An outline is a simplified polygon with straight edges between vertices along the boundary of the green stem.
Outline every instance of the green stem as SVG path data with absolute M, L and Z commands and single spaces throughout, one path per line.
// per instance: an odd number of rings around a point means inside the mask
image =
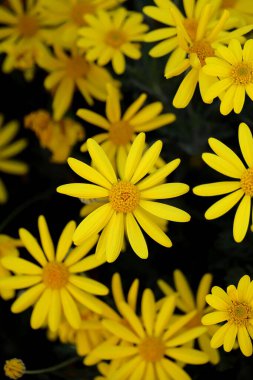
M 79 357 L 74 357 L 69 359 L 68 359 L 65 361 L 58 364 L 44 369 L 32 370 L 25 370 L 25 374 L 42 374 L 52 372 L 65 367 L 82 359 Z

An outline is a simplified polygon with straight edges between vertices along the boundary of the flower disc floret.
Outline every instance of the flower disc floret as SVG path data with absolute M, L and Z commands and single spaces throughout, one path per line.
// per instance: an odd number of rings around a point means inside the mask
M 50 262 L 46 264 L 46 265 L 43 269 L 43 274 L 42 276 L 44 284 L 48 287 L 52 289 L 58 289 L 62 288 L 68 283 L 69 273 L 68 269 L 63 263 L 51 262 Z
M 251 306 L 247 303 L 238 301 L 232 301 L 232 305 L 231 306 L 228 310 L 228 321 L 230 321 L 234 324 L 238 326 L 249 326 L 250 322 L 250 318 L 251 320 L 253 316 L 253 311 Z
M 236 85 L 242 85 L 244 86 L 253 82 L 253 67 L 251 63 L 242 62 L 233 66 L 231 70 L 231 76 L 233 80 Z
M 121 181 L 114 185 L 113 185 L 110 191 L 109 195 L 109 199 L 112 207 L 115 211 L 124 213 L 133 212 L 136 208 L 138 206 L 140 197 L 139 192 L 137 187 L 129 182 L 125 181 Z
M 28 14 L 25 14 L 21 15 L 18 21 L 17 28 L 19 31 L 20 35 L 26 38 L 32 37 L 36 34 L 39 29 L 39 25 L 38 20 L 33 16 Z
M 163 357 L 165 353 L 165 346 L 163 342 L 160 338 L 156 337 L 146 337 L 139 345 L 139 352 L 141 357 L 147 362 L 153 362 L 160 361 Z
M 209 41 L 205 40 L 198 40 L 200 41 L 195 41 L 193 44 L 189 49 L 189 53 L 196 53 L 200 61 L 202 67 L 203 66 L 205 65 L 205 60 L 207 57 L 211 57 L 214 56 L 214 50 Z
M 245 194 L 251 196 L 252 198 L 253 194 L 253 168 L 248 168 L 243 174 L 241 178 L 241 187 Z

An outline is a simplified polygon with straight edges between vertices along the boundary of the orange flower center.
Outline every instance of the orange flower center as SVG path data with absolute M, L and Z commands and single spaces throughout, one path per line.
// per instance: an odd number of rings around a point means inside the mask
M 139 197 L 139 192 L 136 186 L 126 181 L 121 181 L 116 184 L 113 185 L 110 191 L 109 195 L 109 199 L 112 207 L 115 211 L 123 213 L 133 212 L 138 205 L 140 196 Z
M 223 0 L 221 6 L 221 8 L 225 9 L 228 8 L 233 8 L 235 5 L 237 1 L 238 0 Z
M 145 361 L 152 362 L 160 361 L 164 356 L 165 352 L 165 346 L 163 342 L 160 338 L 154 337 L 147 337 L 140 343 L 139 348 L 139 352 L 142 357 Z
M 245 194 L 251 196 L 253 196 L 253 168 L 248 168 L 243 174 L 241 178 L 241 187 Z
M 89 63 L 88 63 L 84 57 L 76 56 L 69 59 L 66 66 L 66 70 L 67 76 L 68 76 L 74 80 L 79 78 L 86 77 L 90 67 Z
M 74 22 L 76 24 L 79 26 L 85 25 L 86 23 L 84 19 L 84 15 L 90 13 L 94 13 L 95 9 L 95 8 L 90 2 L 84 1 L 85 2 L 80 2 L 75 4 L 72 9 L 71 11 L 71 15 L 70 16 Z
M 205 65 L 205 59 L 208 57 L 214 56 L 214 50 L 209 42 L 205 40 L 198 40 L 200 41 L 195 41 L 191 47 L 189 49 L 189 53 L 196 53 L 200 61 L 202 67 L 203 66 Z
M 231 74 L 233 80 L 235 84 L 244 86 L 250 83 L 253 83 L 253 66 L 247 63 L 243 62 L 240 63 L 232 67 Z
M 25 15 L 20 16 L 17 26 L 19 33 L 24 37 L 28 37 L 26 38 L 32 37 L 36 34 L 39 28 L 39 24 L 37 18 L 36 18 L 33 16 L 27 14 L 23 14 Z
M 109 132 L 109 139 L 116 145 L 124 145 L 128 144 L 131 140 L 132 134 L 133 136 L 134 128 L 126 121 L 118 121 L 120 122 L 113 123 L 111 124 Z
M 253 311 L 250 305 L 244 302 L 234 301 L 232 301 L 232 306 L 228 309 L 228 313 L 229 315 L 228 320 L 235 324 L 239 326 L 243 326 L 242 325 L 246 326 L 249 324 L 249 320 L 252 319 L 253 315 Z
M 48 287 L 54 289 L 58 289 L 62 288 L 68 283 L 69 273 L 68 269 L 67 268 L 63 263 L 50 262 L 44 267 L 42 279 L 46 287 Z
M 105 39 L 105 43 L 113 47 L 114 48 L 118 48 L 127 41 L 126 35 L 121 31 L 119 30 L 111 30 L 106 34 Z
M 197 28 L 198 24 L 196 20 L 192 19 L 185 19 L 183 22 L 183 24 L 187 32 L 191 39 L 192 40 L 194 41 L 196 37 Z

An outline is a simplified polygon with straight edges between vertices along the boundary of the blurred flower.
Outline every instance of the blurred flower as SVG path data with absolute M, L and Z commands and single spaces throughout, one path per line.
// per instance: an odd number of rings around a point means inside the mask
M 87 141 L 88 151 L 94 163 L 94 168 L 74 158 L 69 158 L 68 162 L 70 166 L 78 175 L 95 184 L 76 183 L 61 185 L 56 189 L 60 193 L 79 198 L 105 198 L 107 202 L 87 216 L 78 226 L 73 235 L 73 240 L 76 245 L 82 244 L 89 236 L 101 232 L 96 251 L 98 257 L 105 257 L 109 263 L 115 261 L 121 252 L 125 233 L 134 252 L 141 258 L 146 259 L 148 255 L 148 248 L 143 234 L 140 227 L 154 240 L 165 247 L 172 247 L 172 241 L 153 220 L 150 214 L 168 220 L 179 222 L 186 222 L 190 220 L 190 215 L 184 211 L 176 207 L 153 201 L 157 199 L 173 198 L 188 192 L 189 186 L 182 183 L 173 183 L 159 184 L 179 165 L 180 160 L 176 159 L 144 178 L 159 157 L 162 147 L 162 143 L 159 139 L 143 154 L 145 143 L 145 133 L 141 132 L 135 139 L 129 151 L 125 166 L 124 175 L 119 180 L 104 150 L 91 137 Z
M 56 249 L 56 253 L 45 218 L 42 214 L 38 219 L 38 224 L 42 248 L 40 246 L 37 241 L 26 229 L 22 228 L 19 231 L 20 237 L 25 247 L 37 263 L 33 263 L 25 259 L 14 257 L 6 257 L 2 259 L 2 265 L 16 274 L 9 278 L 0 279 L 0 287 L 7 289 L 15 289 L 30 288 L 22 293 L 14 302 L 11 307 L 12 313 L 19 313 L 31 306 L 34 305 L 33 311 L 31 317 L 31 328 L 38 329 L 46 322 L 52 331 L 57 330 L 62 318 L 62 313 L 73 328 L 79 328 L 81 323 L 81 316 L 77 306 L 76 301 L 97 312 L 100 312 L 99 304 L 93 294 L 98 295 L 104 295 L 108 293 L 107 287 L 97 281 L 85 276 L 84 272 L 97 267 L 105 262 L 97 259 L 93 254 L 85 257 L 97 240 L 97 236 L 94 235 L 89 237 L 84 244 L 71 250 L 72 237 L 76 226 L 75 221 L 70 221 L 63 230 Z
M 96 61 L 99 66 L 103 66 L 111 62 L 113 70 L 117 74 L 121 74 L 125 72 L 126 66 L 125 56 L 131 59 L 137 60 L 141 58 L 141 45 L 137 43 L 144 40 L 145 33 L 148 29 L 147 25 L 143 23 L 143 15 L 140 13 L 129 11 L 122 7 L 121 7 L 114 11 L 108 12 L 101 10 L 97 11 L 96 15 L 86 15 L 85 18 L 87 26 L 80 28 L 78 33 L 80 37 L 77 41 L 77 45 L 84 49 L 84 53 L 88 61 L 92 62 Z
M 231 17 L 235 17 L 242 22 L 240 23 L 242 24 L 248 24 L 253 23 L 253 13 L 252 4 L 251 0 L 219 0 L 219 2 L 221 9 L 228 9 L 230 13 Z
M 226 115 L 233 111 L 238 114 L 241 112 L 245 101 L 245 93 L 253 100 L 253 39 L 248 39 L 243 47 L 242 47 L 239 41 L 233 38 L 229 43 L 228 47 L 222 46 L 218 47 L 216 51 L 216 57 L 211 57 L 206 59 L 206 64 L 203 68 L 204 73 L 219 79 L 218 81 L 206 89 L 205 97 L 210 101 L 217 97 L 221 97 L 220 110 L 221 114 Z
M 173 360 L 179 360 L 188 364 L 205 364 L 208 360 L 207 355 L 199 350 L 182 347 L 182 345 L 199 336 L 205 331 L 205 327 L 196 327 L 183 332 L 181 330 L 186 323 L 191 319 L 194 312 L 181 317 L 175 323 L 171 323 L 171 318 L 174 312 L 176 300 L 176 295 L 172 295 L 166 298 L 160 309 L 157 310 L 155 298 L 154 294 L 151 289 L 146 288 L 143 293 L 141 301 L 141 316 L 138 316 L 136 312 L 125 302 L 121 301 L 119 305 L 122 313 L 127 322 L 125 325 L 110 319 L 104 319 L 102 323 L 115 337 L 114 341 L 103 343 L 90 352 L 91 354 L 105 360 L 109 360 L 116 361 L 121 360 L 121 365 L 113 371 L 110 376 L 110 380 L 122 380 L 129 379 L 130 374 L 134 371 L 136 379 L 148 380 L 153 378 L 164 379 L 168 377 L 175 379 L 189 379 L 188 374 Z
M 86 25 L 85 16 L 87 14 L 95 14 L 98 9 L 112 9 L 125 0 L 40 0 L 41 12 L 46 19 L 55 24 L 57 23 L 59 26 L 53 35 L 54 43 L 65 48 L 72 48 L 76 43 L 78 29 L 82 26 Z
M 248 275 L 244 275 L 238 282 L 237 288 L 233 285 L 229 285 L 226 291 L 217 286 L 212 287 L 211 292 L 213 294 L 206 295 L 206 302 L 216 310 L 203 316 L 202 321 L 203 325 L 216 325 L 222 322 L 225 322 L 217 331 L 213 336 L 211 340 L 211 346 L 214 348 L 218 348 L 222 346 L 226 352 L 230 352 L 233 348 L 237 338 L 239 347 L 244 356 L 252 356 L 252 348 L 253 326 L 252 328 L 253 312 L 252 304 L 253 298 L 253 283 Z
M 1 259 L 4 257 L 8 257 L 9 256 L 14 257 L 18 257 L 19 256 L 19 252 L 18 247 L 24 246 L 23 245 L 21 241 L 21 240 L 13 238 L 9 236 L 4 234 L 0 234 L 0 278 L 5 278 L 11 276 L 11 272 L 5 268 L 4 267 L 1 263 Z M 0 287 L 0 295 L 3 299 L 7 300 L 13 298 L 15 294 L 14 290 L 12 289 L 1 289 Z
M 4 370 L 5 376 L 10 378 L 16 380 L 22 377 L 25 373 L 26 368 L 22 360 L 15 358 L 8 360 L 5 361 Z
M 204 153 L 202 157 L 206 164 L 216 171 L 236 180 L 232 181 L 227 181 L 211 183 L 195 186 L 193 189 L 194 194 L 201 196 L 216 196 L 231 193 L 213 204 L 205 213 L 205 218 L 209 220 L 215 219 L 223 215 L 227 212 L 240 201 L 240 202 L 235 214 L 233 226 L 233 236 L 235 241 L 239 243 L 243 240 L 247 232 L 250 223 L 251 205 L 251 200 L 253 193 L 253 139 L 252 134 L 248 126 L 244 123 L 240 123 L 238 130 L 238 135 L 239 143 L 242 155 L 247 165 L 247 168 L 239 157 L 227 146 L 215 138 L 209 138 L 208 143 L 215 154 L 211 153 Z
M 160 102 L 154 102 L 144 107 L 140 110 L 147 98 L 147 94 L 141 94 L 127 109 L 122 116 L 119 96 L 115 88 L 110 85 L 107 86 L 108 92 L 105 109 L 106 118 L 88 109 L 80 108 L 77 112 L 78 116 L 89 123 L 105 130 L 105 132 L 94 136 L 92 138 L 99 143 L 106 153 L 110 160 L 113 166 L 120 174 L 122 176 L 123 174 L 125 163 L 131 144 L 135 138 L 137 132 L 147 132 L 172 123 L 176 118 L 174 114 L 170 113 L 161 114 L 164 105 Z M 82 152 L 87 152 L 87 143 L 85 142 L 81 147 Z M 165 163 L 162 162 L 160 166 L 161 166 Z
M 0 6 L 0 21 L 1 25 L 0 38 L 0 51 L 7 54 L 2 66 L 3 71 L 7 73 L 16 68 L 21 70 L 28 71 L 33 70 L 36 62 L 38 54 L 47 49 L 47 46 L 50 41 L 50 36 L 53 25 L 48 25 L 47 20 L 41 16 L 38 10 L 39 1 L 37 0 L 24 1 L 20 0 L 10 1 L 5 5 Z
M 19 139 L 14 142 L 12 141 L 15 136 L 18 132 L 19 128 L 18 122 L 13 120 L 4 125 L 4 120 L 3 115 L 0 115 L 0 172 L 17 175 L 22 175 L 27 173 L 28 169 L 28 165 L 18 160 L 12 158 L 22 151 L 27 145 L 26 139 Z M 0 204 L 7 202 L 8 198 L 7 190 L 1 178 L 0 179 Z
M 34 131 L 36 135 L 40 142 L 40 144 L 43 148 L 47 148 L 51 153 L 50 161 L 57 163 L 65 163 L 70 154 L 73 147 L 78 141 L 82 141 L 84 139 L 85 133 L 84 129 L 81 124 L 72 119 L 68 117 L 64 118 L 59 121 L 54 121 L 48 111 L 43 110 L 39 110 L 29 114 L 25 116 L 24 121 L 24 126 Z
M 186 326 L 186 328 L 200 326 L 202 326 L 201 317 L 212 309 L 206 304 L 205 296 L 209 293 L 212 279 L 212 275 L 210 273 L 206 273 L 202 278 L 199 284 L 195 298 L 190 286 L 184 274 L 178 269 L 173 271 L 175 290 L 170 287 L 164 280 L 160 279 L 158 281 L 158 285 L 162 291 L 166 296 L 173 294 L 175 292 L 177 293 L 176 306 L 184 313 L 188 313 L 195 310 L 196 313 Z M 197 338 L 200 349 L 208 355 L 209 359 L 212 364 L 217 364 L 220 359 L 218 351 L 210 347 L 210 340 L 214 332 L 214 328 L 210 328 L 205 332 Z
M 44 54 L 40 55 L 38 64 L 44 69 L 50 73 L 46 78 L 44 82 L 45 89 L 52 91 L 53 97 L 54 97 L 52 105 L 54 119 L 58 121 L 62 118 L 64 114 L 69 108 L 73 100 L 74 93 L 77 88 L 89 105 L 94 105 L 94 98 L 104 102 L 106 99 L 106 84 L 111 83 L 118 88 L 121 84 L 112 78 L 110 74 L 107 70 L 89 62 L 85 58 L 80 56 L 79 52 L 74 48 L 68 53 L 59 47 L 55 46 L 54 50 L 55 56 L 48 54 Z

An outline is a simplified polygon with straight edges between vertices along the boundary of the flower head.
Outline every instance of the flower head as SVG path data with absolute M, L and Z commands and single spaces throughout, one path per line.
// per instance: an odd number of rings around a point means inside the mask
M 76 42 L 79 28 L 86 25 L 85 15 L 90 14 L 95 14 L 100 9 L 105 9 L 103 10 L 112 9 L 124 1 L 125 0 L 40 0 L 40 11 L 44 18 L 55 24 L 59 24 L 53 36 L 55 44 L 66 48 L 70 48 L 77 43 Z
M 137 379 L 149 380 L 150 378 L 159 379 L 168 377 L 173 379 L 184 378 L 188 378 L 187 373 L 175 361 L 179 360 L 184 363 L 193 364 L 203 364 L 207 362 L 208 358 L 206 354 L 195 349 L 187 348 L 181 346 L 200 335 L 206 330 L 203 326 L 191 329 L 185 333 L 181 331 L 182 327 L 187 323 L 192 316 L 194 312 L 181 317 L 174 322 L 170 322 L 175 308 L 176 296 L 172 295 L 168 297 L 159 310 L 157 309 L 154 294 L 151 289 L 145 289 L 142 296 L 141 303 L 141 317 L 126 302 L 122 301 L 119 304 L 121 312 L 127 323 L 123 324 L 110 319 L 104 319 L 102 323 L 114 336 L 111 340 L 103 343 L 91 351 L 90 355 L 116 363 L 114 369 L 110 375 L 110 380 L 124 380 L 129 378 L 130 374 L 133 370 L 138 373 Z M 117 364 L 120 360 L 120 366 Z
M 85 135 L 84 129 L 81 124 L 77 122 L 73 119 L 68 117 L 64 118 L 58 122 L 52 119 L 51 115 L 47 111 L 43 110 L 39 110 L 31 113 L 25 116 L 24 121 L 25 128 L 29 128 L 34 131 L 36 135 L 40 142 L 40 144 L 43 148 L 47 148 L 51 153 L 50 161 L 57 163 L 63 163 L 67 160 L 74 145 L 79 141 L 83 140 Z
M 59 241 L 55 250 L 45 218 L 42 214 L 38 219 L 38 224 L 41 242 L 41 247 L 33 236 L 26 229 L 22 228 L 19 230 L 20 238 L 27 250 L 36 262 L 34 263 L 28 260 L 16 257 L 6 257 L 2 259 L 2 265 L 7 269 L 11 270 L 15 274 L 9 278 L 0 279 L 0 287 L 8 289 L 22 289 L 29 288 L 20 295 L 14 302 L 11 307 L 12 313 L 19 313 L 31 306 L 34 305 L 31 317 L 31 324 L 32 328 L 37 329 L 48 323 L 49 328 L 53 331 L 57 330 L 64 316 L 73 328 L 79 328 L 81 321 L 81 316 L 76 301 L 97 312 L 101 312 L 100 307 L 95 295 L 104 295 L 108 293 L 107 287 L 100 283 L 84 275 L 84 272 L 97 267 L 105 261 L 96 259 L 94 255 L 85 256 L 97 241 L 97 236 L 93 235 L 82 245 L 71 250 L 72 238 L 76 225 L 74 221 L 70 221 L 65 227 L 60 237 Z
M 73 48 L 69 51 L 65 51 L 61 48 L 55 45 L 54 55 L 48 53 L 40 55 L 40 58 L 38 64 L 49 73 L 44 82 L 44 87 L 53 93 L 53 101 L 52 105 L 53 111 L 53 116 L 55 120 L 59 121 L 68 110 L 71 105 L 75 91 L 78 90 L 90 106 L 94 104 L 94 98 L 105 102 L 107 93 L 105 84 L 110 83 L 118 88 L 119 86 L 119 82 L 114 80 L 107 70 L 96 65 L 88 62 L 85 57 L 81 56 L 79 52 L 76 48 Z
M 233 236 L 235 241 L 239 243 L 243 240 L 247 232 L 249 225 L 252 206 L 251 201 L 253 194 L 253 138 L 249 127 L 244 123 L 240 123 L 238 133 L 239 143 L 242 155 L 246 163 L 246 166 L 236 154 L 227 146 L 215 138 L 209 138 L 208 142 L 214 153 L 204 153 L 202 156 L 203 160 L 213 169 L 220 173 L 233 179 L 233 180 L 211 183 L 195 186 L 193 189 L 194 194 L 201 196 L 215 196 L 229 194 L 213 204 L 205 213 L 205 218 L 210 220 L 215 219 L 223 215 L 231 209 L 239 202 L 239 204 L 235 214 L 233 226 Z
M 47 49 L 47 45 L 50 41 L 50 36 L 53 25 L 48 25 L 47 20 L 41 16 L 38 10 L 39 1 L 35 0 L 27 1 L 18 0 L 14 1 L 10 1 L 5 5 L 0 6 L 0 21 L 1 25 L 0 42 L 0 48 L 1 52 L 5 52 L 7 56 L 3 63 L 3 72 L 9 72 L 16 68 L 26 71 L 34 68 L 34 66 L 37 61 L 38 54 Z
M 17 175 L 22 175 L 28 172 L 28 168 L 27 164 L 12 158 L 20 153 L 27 145 L 27 141 L 23 138 L 18 140 L 14 142 L 12 141 L 18 132 L 19 128 L 18 122 L 13 120 L 4 125 L 4 120 L 3 115 L 0 115 L 0 172 Z M 8 200 L 8 196 L 6 188 L 3 182 L 0 177 L 0 204 L 4 203 Z
M 210 273 L 206 273 L 202 278 L 197 289 L 196 297 L 195 297 L 189 284 L 184 274 L 178 269 L 173 272 L 175 290 L 170 287 L 164 280 L 160 279 L 158 281 L 158 285 L 163 292 L 167 296 L 173 294 L 175 291 L 177 294 L 176 305 L 179 310 L 184 313 L 188 313 L 192 311 L 196 311 L 196 313 L 193 317 L 188 323 L 186 327 L 187 328 L 191 327 L 202 326 L 201 317 L 210 311 L 210 307 L 206 303 L 205 297 L 209 293 L 212 279 L 212 275 Z M 216 364 L 219 362 L 219 355 L 218 351 L 210 347 L 210 340 L 213 334 L 213 328 L 210 328 L 200 336 L 197 338 L 199 346 L 203 352 L 207 354 L 211 363 Z
M 127 157 L 123 176 L 118 178 L 104 150 L 91 138 L 87 140 L 88 151 L 94 163 L 94 168 L 74 158 L 69 158 L 68 162 L 71 168 L 80 176 L 94 184 L 75 183 L 59 186 L 56 190 L 60 193 L 79 198 L 89 199 L 100 198 L 105 199 L 106 203 L 89 214 L 79 225 L 75 231 L 73 238 L 74 243 L 78 245 L 85 241 L 89 236 L 102 231 L 97 246 L 97 255 L 105 257 L 108 262 L 114 262 L 121 252 L 125 232 L 132 248 L 137 255 L 144 259 L 148 257 L 148 248 L 143 234 L 140 227 L 154 240 L 165 247 L 171 247 L 171 240 L 153 220 L 150 214 L 168 220 L 180 222 L 186 222 L 190 220 L 190 214 L 173 206 L 153 201 L 157 199 L 173 198 L 189 191 L 188 185 L 181 183 L 174 183 L 160 184 L 179 164 L 180 160 L 176 159 L 157 170 L 146 176 L 159 157 L 162 147 L 162 141 L 157 141 L 143 154 L 145 143 L 145 133 L 141 132 L 134 140 Z
M 141 47 L 138 42 L 143 41 L 145 33 L 148 29 L 148 26 L 143 23 L 143 15 L 136 12 L 129 11 L 122 7 L 121 7 L 113 11 L 107 12 L 103 10 L 99 10 L 96 15 L 86 15 L 85 18 L 87 26 L 80 28 L 79 33 L 80 37 L 77 42 L 78 46 L 84 49 L 84 53 L 88 61 L 92 62 L 96 61 L 99 66 L 103 66 L 111 62 L 114 70 L 116 74 L 122 74 L 125 70 L 126 63 L 125 60 L 125 56 L 136 60 L 141 58 Z
M 16 380 L 20 378 L 24 375 L 26 368 L 22 360 L 21 359 L 13 358 L 14 359 L 6 360 L 4 367 L 4 370 L 5 376 L 9 377 L 11 379 Z
M 217 97 L 221 97 L 220 110 L 221 114 L 225 115 L 229 114 L 233 109 L 236 114 L 241 113 L 245 100 L 246 93 L 252 101 L 253 99 L 253 39 L 247 40 L 243 47 L 238 40 L 232 39 L 227 47 L 223 46 L 218 47 L 216 51 L 216 57 L 211 57 L 206 59 L 206 64 L 203 70 L 206 74 L 217 78 L 218 80 L 206 90 L 206 98 L 210 101 Z
M 233 348 L 237 339 L 241 352 L 246 356 L 252 356 L 252 345 L 253 329 L 252 325 L 253 319 L 253 283 L 248 275 L 244 275 L 239 281 L 237 287 L 233 285 L 229 285 L 226 291 L 217 286 L 212 287 L 211 293 L 206 296 L 206 302 L 216 310 L 203 316 L 202 321 L 203 325 L 217 325 L 218 323 L 219 328 L 212 338 L 210 343 L 212 348 L 218 348 L 222 346 L 226 352 L 230 352 Z M 219 324 L 225 322 L 222 326 Z
M 138 132 L 147 132 L 171 123 L 175 120 L 175 115 L 171 113 L 161 114 L 163 107 L 162 102 L 155 102 L 145 106 L 141 109 L 147 97 L 147 95 L 143 93 L 131 104 L 123 114 L 121 114 L 121 108 L 119 96 L 115 88 L 110 85 L 107 86 L 108 92 L 105 109 L 106 113 L 106 118 L 88 109 L 80 109 L 77 111 L 77 115 L 89 123 L 103 129 L 103 133 L 93 136 L 93 139 L 99 143 L 109 157 L 114 168 L 117 168 L 118 172 L 123 173 L 126 158 L 129 151 L 130 147 Z M 87 151 L 87 143 L 85 142 L 81 147 L 81 151 Z

